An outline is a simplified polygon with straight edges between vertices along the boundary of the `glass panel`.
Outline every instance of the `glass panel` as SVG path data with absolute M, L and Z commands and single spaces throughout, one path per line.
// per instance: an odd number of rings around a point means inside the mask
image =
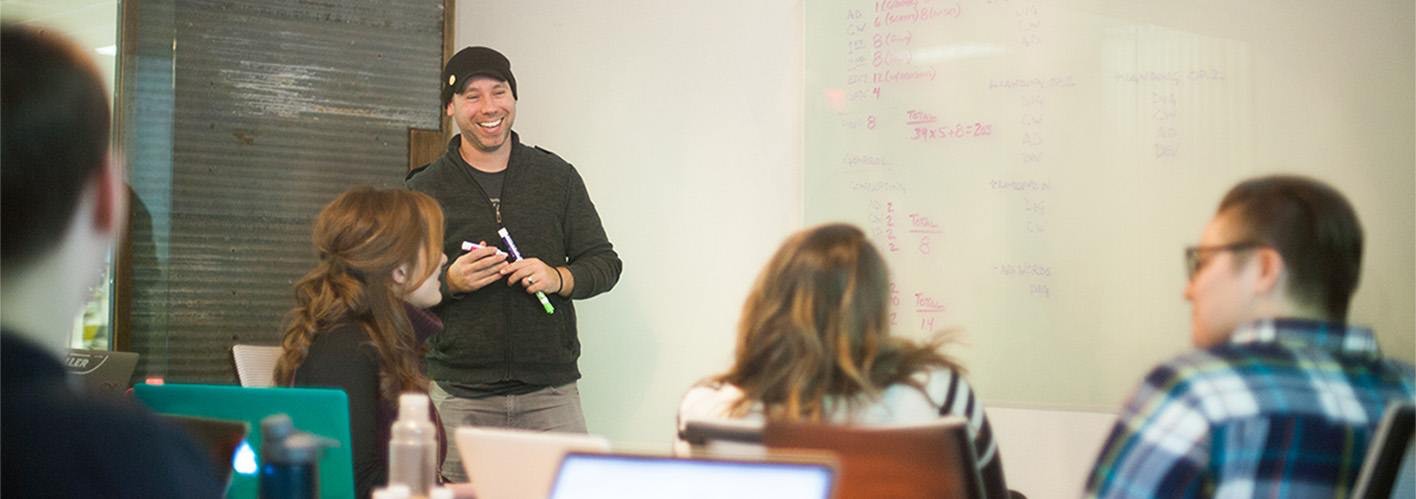
M 105 274 L 100 284 L 96 286 L 90 299 L 86 304 L 83 310 L 76 319 L 75 329 L 71 337 L 70 347 L 94 350 L 108 350 L 113 346 L 112 337 L 112 313 L 113 309 L 112 292 L 112 284 L 113 252 L 110 250 Z
M 140 379 L 167 378 L 170 365 L 170 275 L 173 193 L 175 81 L 177 49 L 176 6 L 174 0 L 130 0 L 124 7 L 122 42 L 123 61 L 119 83 L 118 116 L 122 123 L 117 140 L 126 156 L 129 185 L 129 226 L 126 240 L 120 251 L 116 288 L 120 347 L 140 354 L 135 376 Z

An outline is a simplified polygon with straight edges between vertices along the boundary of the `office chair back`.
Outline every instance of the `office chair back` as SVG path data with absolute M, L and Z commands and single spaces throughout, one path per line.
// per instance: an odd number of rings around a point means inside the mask
M 827 450 L 835 453 L 840 463 L 840 497 L 943 498 L 979 499 L 983 497 L 982 484 L 965 420 L 957 416 L 922 425 L 883 427 L 853 427 L 806 423 L 788 423 L 768 422 L 763 433 L 763 441 L 771 450 L 792 448 Z
M 1413 497 L 1411 490 L 1416 473 L 1416 460 L 1413 456 L 1413 428 L 1416 424 L 1416 406 L 1408 402 L 1390 404 L 1371 440 L 1351 497 L 1366 498 Z
M 762 442 L 763 422 L 757 421 L 722 419 L 686 419 L 678 437 L 689 445 L 686 456 L 765 456 L 766 448 Z M 676 449 L 682 454 L 686 449 Z
M 231 348 L 239 382 L 244 387 L 274 387 L 273 375 L 276 363 L 282 351 L 281 347 L 275 346 L 243 345 L 235 345 Z

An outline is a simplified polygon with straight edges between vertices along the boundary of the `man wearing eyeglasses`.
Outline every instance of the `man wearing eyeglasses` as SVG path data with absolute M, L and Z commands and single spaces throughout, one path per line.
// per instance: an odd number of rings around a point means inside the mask
M 1192 308 L 1192 343 L 1198 348 L 1152 370 L 1121 412 L 1087 482 L 1086 497 L 1341 497 L 1350 493 L 1368 443 L 1387 403 L 1412 401 L 1416 394 L 1412 365 L 1380 356 L 1372 330 L 1346 324 L 1349 303 L 1360 274 L 1362 231 L 1352 206 L 1339 192 L 1320 182 L 1302 177 L 1274 176 L 1247 180 L 1231 189 L 1202 233 L 1199 245 L 1185 250 L 1189 280 L 1184 293 Z

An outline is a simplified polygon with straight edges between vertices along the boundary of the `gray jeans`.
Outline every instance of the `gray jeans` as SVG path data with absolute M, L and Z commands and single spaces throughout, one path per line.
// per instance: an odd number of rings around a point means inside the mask
M 453 397 L 434 382 L 430 384 L 429 394 L 441 419 L 447 439 L 447 453 L 442 469 L 442 475 L 452 482 L 468 482 L 468 475 L 464 470 L 455 440 L 456 428 L 463 426 L 473 426 L 570 433 L 587 433 L 586 426 L 576 383 L 549 387 L 525 394 L 494 396 L 478 399 L 470 399 Z

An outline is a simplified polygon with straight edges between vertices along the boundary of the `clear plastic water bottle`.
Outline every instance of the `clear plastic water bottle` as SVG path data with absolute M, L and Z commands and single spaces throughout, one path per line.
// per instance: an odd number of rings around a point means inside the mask
M 389 447 L 389 485 L 406 485 L 414 497 L 427 497 L 431 488 L 436 486 L 436 461 L 437 445 L 436 430 L 429 413 L 429 399 L 425 394 L 407 393 L 400 396 L 398 418 L 392 426 Z
M 372 492 L 371 499 L 409 499 L 412 497 L 408 487 L 400 484 L 394 484 L 384 488 L 380 488 L 376 489 Z
M 261 423 L 262 439 L 259 497 L 263 499 L 315 499 L 319 497 L 318 471 L 318 460 L 326 439 L 308 433 L 296 431 L 290 418 L 284 414 L 277 414 L 264 418 Z

